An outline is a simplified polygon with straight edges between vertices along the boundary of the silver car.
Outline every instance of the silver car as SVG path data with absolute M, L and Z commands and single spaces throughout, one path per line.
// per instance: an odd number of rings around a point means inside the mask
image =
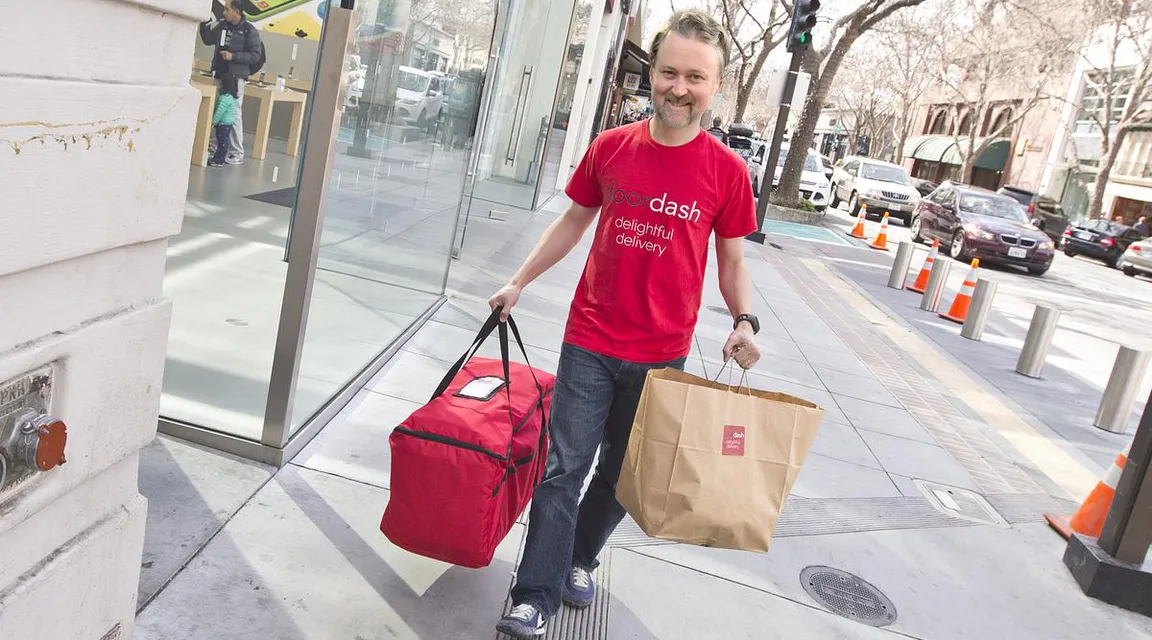
M 1152 275 L 1152 238 L 1147 238 L 1136 242 L 1132 243 L 1121 257 L 1117 265 L 1126 275 L 1134 277 L 1138 274 Z
M 861 205 L 866 205 L 869 217 L 881 217 L 884 213 L 901 220 L 906 227 L 910 225 L 914 210 L 921 197 L 906 170 L 896 164 L 859 156 L 850 156 L 841 161 L 834 170 L 831 190 L 832 206 L 837 207 L 841 201 L 848 201 L 850 214 L 854 216 L 858 215 Z

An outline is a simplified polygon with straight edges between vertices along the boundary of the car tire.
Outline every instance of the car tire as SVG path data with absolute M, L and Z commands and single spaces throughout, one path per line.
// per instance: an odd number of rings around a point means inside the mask
M 860 204 L 858 200 L 857 194 L 853 192 L 850 197 L 848 202 L 849 204 L 849 212 L 851 216 L 855 217 L 859 215 L 860 209 Z
M 838 188 L 836 185 L 832 185 L 831 192 L 831 207 L 834 209 L 838 209 L 841 202 L 842 202 L 838 196 Z
M 1031 275 L 1039 277 L 1044 275 L 1051 267 L 1050 263 L 1041 267 L 1028 267 L 1028 271 Z
M 1125 275 L 1131 277 L 1135 277 L 1137 274 L 1137 270 L 1130 266 L 1123 266 L 1122 270 Z
M 912 214 L 908 214 L 904 215 L 900 218 L 902 225 L 906 228 L 910 228 L 912 220 Z
M 911 223 L 911 236 L 914 243 L 925 243 L 926 239 L 922 234 L 922 218 L 919 216 L 915 216 Z
M 969 260 L 965 245 L 966 244 L 964 235 L 962 231 L 957 231 L 952 238 L 949 248 L 949 253 L 952 258 L 961 262 L 968 262 Z
M 1064 253 L 1067 257 L 1072 258 L 1076 257 L 1079 254 L 1067 246 L 1065 246 L 1063 250 Z
M 1123 265 L 1123 257 L 1122 255 L 1109 260 L 1105 263 L 1111 268 L 1116 269 L 1121 269 Z

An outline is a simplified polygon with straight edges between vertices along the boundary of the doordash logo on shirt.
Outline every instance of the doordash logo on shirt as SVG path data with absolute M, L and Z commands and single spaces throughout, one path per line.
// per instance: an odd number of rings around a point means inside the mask
M 702 214 L 695 200 L 690 204 L 681 204 L 669 198 L 667 192 L 659 196 L 646 196 L 638 192 L 617 189 L 613 183 L 609 185 L 608 192 L 609 196 L 614 203 L 623 204 L 634 207 L 646 207 L 651 211 L 677 217 L 681 219 L 693 222 L 699 222 Z

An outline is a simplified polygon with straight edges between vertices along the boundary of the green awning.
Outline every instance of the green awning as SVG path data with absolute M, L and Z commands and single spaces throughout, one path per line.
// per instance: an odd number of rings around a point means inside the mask
M 962 165 L 961 157 L 956 145 L 956 140 L 951 136 L 938 136 L 918 136 L 907 141 L 904 148 L 904 155 L 922 160 L 952 165 Z M 997 138 L 988 145 L 974 163 L 974 167 L 996 171 L 1003 171 L 1011 148 L 1011 141 L 1006 138 Z M 978 139 L 974 142 L 977 147 L 983 143 L 984 139 Z M 965 140 L 960 144 L 966 144 Z

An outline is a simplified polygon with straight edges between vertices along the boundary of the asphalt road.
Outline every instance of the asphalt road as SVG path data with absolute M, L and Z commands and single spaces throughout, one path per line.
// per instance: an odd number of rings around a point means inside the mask
M 1051 268 L 1043 277 L 1032 276 L 1022 269 L 989 265 L 981 265 L 980 277 L 999 282 L 994 307 L 1004 315 L 998 321 L 1001 326 L 988 326 L 1007 336 L 1018 336 L 1021 344 L 1036 304 L 1054 305 L 1061 309 L 1060 327 L 1054 339 L 1054 345 L 1061 347 L 1066 362 L 1060 363 L 1073 368 L 1104 389 L 1119 345 L 1152 350 L 1152 279 L 1126 276 L 1120 271 L 1082 257 L 1070 258 L 1058 252 Z M 952 268 L 944 299 L 946 305 L 969 271 L 967 266 L 957 262 Z M 843 210 L 829 210 L 825 220 L 826 225 L 848 230 L 855 221 Z M 899 242 L 910 238 L 909 230 L 897 222 L 890 223 L 888 236 L 893 255 Z M 912 278 L 919 270 L 927 251 L 926 245 L 917 245 L 911 268 Z M 869 221 L 867 235 L 871 239 L 878 233 L 880 223 Z M 1146 398 L 1152 383 L 1147 381 L 1142 392 Z

